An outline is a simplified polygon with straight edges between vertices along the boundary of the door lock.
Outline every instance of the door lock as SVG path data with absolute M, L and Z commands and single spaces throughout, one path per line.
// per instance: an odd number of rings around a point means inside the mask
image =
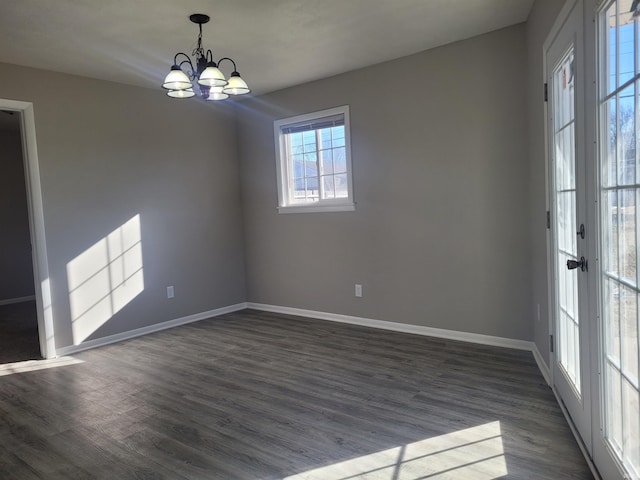
M 567 269 L 572 270 L 578 268 L 579 266 L 582 272 L 587 271 L 587 261 L 583 255 L 579 260 L 567 260 Z
M 580 227 L 579 231 L 577 233 L 581 238 L 582 239 L 586 238 L 585 237 L 585 228 L 584 224 L 581 224 Z

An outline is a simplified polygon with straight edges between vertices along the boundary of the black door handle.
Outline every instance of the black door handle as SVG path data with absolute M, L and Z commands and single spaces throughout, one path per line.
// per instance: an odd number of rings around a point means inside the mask
M 583 255 L 579 260 L 567 260 L 567 269 L 571 270 L 575 269 L 579 267 L 583 272 L 587 270 L 587 261 Z

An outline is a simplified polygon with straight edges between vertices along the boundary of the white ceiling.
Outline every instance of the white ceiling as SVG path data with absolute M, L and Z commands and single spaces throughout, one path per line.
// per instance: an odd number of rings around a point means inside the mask
M 204 13 L 211 16 L 211 22 L 203 26 L 203 47 L 212 49 L 215 58 L 229 56 L 237 62 L 238 70 L 256 94 L 260 94 L 393 59 L 525 21 L 534 0 L 216 0 L 0 0 L 0 61 L 142 86 L 156 87 L 161 83 L 178 51 L 190 53 L 197 39 L 197 27 L 187 19 L 191 13 Z M 222 70 L 228 75 L 228 65 L 223 64 Z

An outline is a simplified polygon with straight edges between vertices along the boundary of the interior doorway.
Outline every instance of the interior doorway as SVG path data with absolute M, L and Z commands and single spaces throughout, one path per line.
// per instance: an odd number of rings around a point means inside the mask
M 31 242 L 31 255 L 32 261 L 38 338 L 41 357 L 49 359 L 56 357 L 53 315 L 45 230 L 44 214 L 36 136 L 34 108 L 32 103 L 18 100 L 0 99 L 0 110 L 19 113 L 20 132 L 23 157 L 29 226 Z
M 37 314 L 35 298 L 35 287 L 32 258 L 27 196 L 25 166 L 22 144 L 21 125 L 21 112 L 0 109 L 0 143 L 2 175 L 0 177 L 0 224 L 3 232 L 0 241 L 0 364 L 4 364 L 41 358 L 38 336 Z

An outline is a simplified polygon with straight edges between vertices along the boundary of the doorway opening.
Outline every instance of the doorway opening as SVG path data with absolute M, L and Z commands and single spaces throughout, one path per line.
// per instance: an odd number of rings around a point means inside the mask
M 38 329 L 35 296 L 35 289 L 32 260 L 27 197 L 21 131 L 21 112 L 0 109 L 0 149 L 3 153 L 1 169 L 3 173 L 0 177 L 0 223 L 3 233 L 0 237 L 0 321 L 0 364 L 10 363 L 41 358 L 38 336 Z
M 36 138 L 33 104 L 28 102 L 4 99 L 0 99 L 0 114 L 4 117 L 14 117 L 19 125 L 18 129 L 20 140 L 18 149 L 22 154 L 22 184 L 25 188 L 27 218 L 30 241 L 28 247 L 30 251 L 32 271 L 33 299 L 21 298 L 35 303 L 35 313 L 37 322 L 37 341 L 39 348 L 39 357 L 47 359 L 56 357 L 49 272 L 46 243 L 44 216 Z M 13 309 L 17 309 L 12 315 L 20 315 L 20 307 L 14 306 L 24 303 L 15 301 L 17 297 L 13 297 L 13 301 L 6 305 L 14 305 Z M 22 305 L 28 312 L 29 306 Z

